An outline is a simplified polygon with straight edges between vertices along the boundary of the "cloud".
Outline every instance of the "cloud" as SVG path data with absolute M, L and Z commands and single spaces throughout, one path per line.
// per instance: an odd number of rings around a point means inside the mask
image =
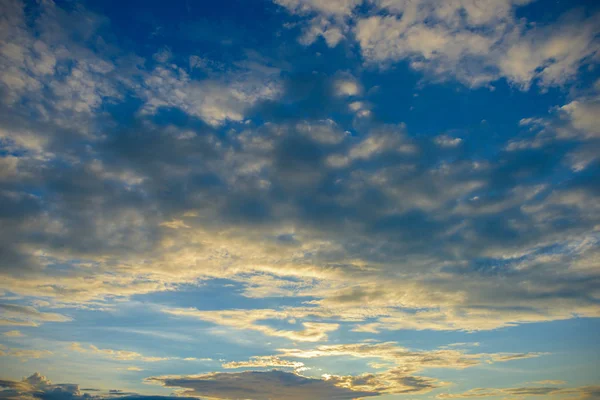
M 0 381 L 0 387 L 4 388 L 2 393 L 4 398 L 16 398 L 28 399 L 43 398 L 44 393 L 57 399 L 82 399 L 84 398 L 77 385 L 65 384 L 53 384 L 45 377 L 36 372 L 32 375 L 20 381 L 16 381 L 4 380 Z
M 597 29 L 598 14 L 585 20 L 582 15 L 572 14 L 564 16 L 562 20 L 553 25 L 523 32 L 522 36 L 509 41 L 503 57 L 498 63 L 501 75 L 514 82 L 526 88 L 532 80 L 538 79 L 540 86 L 549 86 L 562 85 L 576 76 L 580 68 L 590 59 L 597 56 L 600 44 L 597 39 L 598 27 Z
M 357 117 L 365 118 L 371 116 L 372 113 L 370 109 L 372 107 L 369 103 L 361 101 L 354 101 L 356 102 L 351 102 L 349 105 L 349 109 L 354 112 L 355 112 Z
M 376 392 L 363 391 L 335 385 L 335 380 L 328 380 L 308 378 L 288 372 L 274 370 L 269 372 L 248 371 L 236 373 L 220 373 L 216 372 L 207 374 L 191 376 L 171 376 L 146 378 L 148 383 L 157 383 L 170 388 L 181 388 L 186 396 L 199 396 L 220 399 L 238 398 L 242 396 L 251 398 L 255 400 L 302 399 L 353 399 L 378 395 Z
M 586 144 L 571 151 L 565 158 L 565 162 L 575 171 L 581 171 L 594 164 L 598 161 L 597 153 L 600 137 L 600 133 L 595 122 L 595 117 L 600 110 L 600 93 L 595 86 L 586 93 L 580 94 L 571 101 L 561 106 L 557 106 L 552 109 L 550 115 L 544 118 L 522 118 L 518 124 L 529 132 L 530 136 L 511 140 L 506 147 L 510 151 L 550 148 L 558 143 L 566 144 L 576 142 Z
M 35 326 L 45 322 L 66 322 L 71 321 L 71 318 L 61 314 L 55 313 L 42 312 L 31 306 L 27 306 L 14 304 L 8 304 L 4 303 L 0 304 L 0 308 L 3 318 L 0 319 L 0 325 L 25 326 Z
M 356 376 L 341 376 L 325 374 L 321 379 L 309 378 L 293 373 L 274 370 L 266 372 L 248 371 L 237 373 L 214 373 L 192 376 L 171 376 L 146 378 L 147 382 L 160 384 L 166 387 L 176 387 L 184 389 L 183 394 L 188 395 L 204 396 L 212 398 L 236 398 L 241 395 L 248 396 L 255 400 L 268 399 L 300 399 L 304 398 L 321 399 L 353 399 L 390 394 L 419 394 L 428 392 L 445 384 L 432 379 L 408 375 L 399 367 L 379 374 L 372 374 L 368 373 Z
M 0 387 L 4 389 L 0 393 L 0 397 L 4 399 L 25 400 L 43 399 L 62 400 L 93 400 L 114 399 L 116 394 L 118 398 L 132 400 L 172 400 L 177 397 L 161 396 L 146 396 L 123 392 L 118 390 L 105 393 L 100 393 L 92 395 L 84 393 L 90 389 L 80 389 L 79 385 L 75 384 L 53 384 L 48 378 L 36 372 L 30 376 L 25 378 L 20 381 L 6 380 L 0 380 Z M 93 392 L 100 392 L 98 389 Z
M 446 399 L 479 398 L 505 396 L 509 396 L 517 399 L 541 396 L 565 397 L 577 399 L 596 399 L 600 394 L 600 387 L 591 385 L 586 386 L 567 388 L 560 388 L 549 386 L 546 387 L 532 386 L 505 388 L 475 388 L 462 393 L 450 394 L 439 394 L 435 398 Z
M 435 80 L 455 79 L 470 87 L 478 87 L 487 85 L 502 78 L 523 89 L 527 89 L 535 81 L 542 87 L 561 86 L 576 76 L 580 68 L 596 58 L 600 49 L 600 43 L 597 39 L 598 14 L 587 18 L 581 13 L 572 13 L 547 25 L 529 26 L 515 16 L 516 9 L 532 2 L 531 0 L 467 1 L 454 1 L 441 3 L 434 0 L 423 0 L 410 2 L 393 0 L 375 0 L 367 2 L 371 7 L 370 11 L 352 14 L 354 7 L 363 1 L 332 2 L 328 8 L 317 7 L 311 2 L 290 1 L 280 2 L 292 12 L 317 14 L 303 34 L 301 42 L 307 45 L 312 44 L 319 35 L 324 36 L 331 48 L 348 35 L 341 33 L 351 29 L 366 64 L 385 66 L 407 59 L 413 69 L 421 71 Z M 337 16 L 335 28 L 328 28 L 329 18 Z
M 575 76 L 580 66 L 598 52 L 595 17 L 587 20 L 573 16 L 550 27 L 527 30 L 519 25 L 510 14 L 488 15 L 477 21 L 472 21 L 467 7 L 467 21 L 461 22 L 458 11 L 463 8 L 460 2 L 451 3 L 458 6 L 453 10 L 445 10 L 443 6 L 417 2 L 407 6 L 391 7 L 391 11 L 401 13 L 401 18 L 395 15 L 366 17 L 357 22 L 355 33 L 364 58 L 371 63 L 387 63 L 405 59 L 410 60 L 412 67 L 442 79 L 453 78 L 473 87 L 482 86 L 503 77 L 526 90 L 534 79 L 542 86 L 561 85 Z M 487 26 L 488 30 L 474 29 L 474 26 Z M 500 21 L 505 25 L 498 25 Z
M 31 229 L 43 232 L 45 257 L 29 250 L 35 247 L 35 241 L 12 250 L 46 262 L 51 267 L 34 273 L 27 280 L 8 275 L 4 281 L 5 288 L 32 296 L 48 296 L 61 301 L 81 302 L 169 289 L 176 283 L 193 282 L 200 277 L 233 277 L 245 287 L 246 293 L 280 293 L 289 296 L 314 296 L 322 314 L 311 321 L 300 320 L 298 330 L 279 330 L 237 316 L 239 328 L 320 340 L 333 325 L 303 326 L 301 322 L 318 323 L 326 312 L 364 324 L 366 316 L 357 316 L 353 306 L 367 300 L 371 318 L 381 318 L 371 329 L 494 329 L 519 323 L 597 315 L 585 296 L 561 298 L 566 293 L 562 288 L 581 285 L 580 281 L 565 279 L 569 272 L 558 267 L 588 257 L 590 248 L 564 254 L 560 260 L 541 257 L 547 243 L 575 243 L 590 232 L 584 228 L 598 217 L 592 213 L 594 207 L 578 207 L 583 198 L 592 204 L 593 195 L 563 187 L 550 195 L 542 187 L 529 186 L 522 179 L 537 176 L 544 182 L 547 169 L 561 164 L 562 158 L 548 159 L 542 153 L 533 154 L 546 162 L 531 166 L 532 154 L 521 155 L 521 151 L 507 151 L 496 162 L 463 160 L 440 164 L 441 155 L 428 148 L 428 144 L 407 136 L 406 127 L 375 126 L 356 137 L 346 137 L 337 125 L 326 121 L 302 120 L 295 124 L 271 124 L 267 129 L 244 129 L 233 146 L 211 135 L 180 140 L 178 127 L 162 128 L 148 123 L 140 128 L 153 139 L 141 146 L 132 135 L 130 144 L 128 133 L 118 136 L 119 154 L 110 146 L 102 149 L 119 161 L 101 164 L 103 169 L 128 170 L 135 159 L 136 174 L 153 178 L 134 185 L 82 167 L 52 184 L 66 188 L 51 218 L 34 218 L 38 214 L 28 197 L 14 197 L 14 203 L 31 215 L 31 222 L 14 231 L 30 238 Z M 576 216 L 576 225 L 561 225 L 565 230 L 542 228 L 547 222 L 543 216 L 565 203 Z M 70 276 L 61 276 L 60 285 L 47 284 L 53 275 L 52 263 L 87 260 L 94 268 L 77 263 L 70 265 Z M 499 284 L 485 275 L 491 266 L 475 264 L 475 259 L 486 258 L 509 274 Z M 207 162 L 194 165 L 195 182 L 186 180 L 190 171 L 180 161 L 200 157 Z M 171 197 L 142 196 L 142 192 L 157 193 L 162 185 L 174 185 Z M 333 179 L 336 191 L 330 195 L 319 191 L 319 185 Z M 388 271 L 403 269 L 417 279 L 401 280 Z M 189 228 L 174 229 L 159 224 L 180 221 Z M 441 240 L 437 246 L 418 239 L 420 234 Z M 273 240 L 283 233 L 294 232 L 294 241 Z M 248 224 L 256 234 L 251 237 L 235 224 Z M 106 199 L 91 210 L 86 199 Z M 155 209 L 167 210 L 168 218 L 155 218 Z M 199 209 L 192 199 L 209 199 Z M 539 298 L 532 296 L 529 283 L 540 291 Z M 296 157 L 295 169 L 288 169 L 290 157 Z M 329 162 L 339 156 L 341 163 L 328 167 Z M 105 182 L 114 182 L 107 197 Z M 228 197 L 222 196 L 221 188 L 228 187 Z M 492 188 L 498 197 L 485 197 Z M 463 273 L 471 274 L 469 282 L 462 280 Z M 510 238 L 522 232 L 521 242 Z M 340 222 L 351 224 L 355 229 L 348 230 Z M 356 282 L 373 281 L 377 287 Z M 276 193 L 286 193 L 286 201 Z M 540 271 L 556 271 L 547 276 Z M 440 266 L 448 268 L 438 274 Z
M 145 356 L 137 352 L 124 350 L 104 349 L 100 349 L 92 344 L 87 347 L 83 347 L 80 343 L 74 342 L 70 346 L 71 350 L 76 352 L 97 354 L 114 360 L 123 361 L 157 362 L 162 361 L 176 359 L 172 357 L 165 357 Z
M 48 350 L 29 349 L 23 348 L 8 348 L 0 344 L 0 356 L 5 357 L 11 357 L 20 359 L 23 362 L 32 359 L 36 359 L 51 357 L 54 353 Z
M 393 342 L 386 343 L 363 343 L 332 345 L 321 345 L 314 349 L 279 349 L 279 354 L 275 356 L 267 356 L 253 357 L 247 362 L 231 362 L 223 364 L 223 368 L 276 367 L 294 368 L 295 372 L 300 372 L 307 369 L 303 363 L 286 359 L 312 359 L 324 357 L 347 357 L 373 359 L 377 359 L 385 363 L 378 365 L 374 363 L 369 364 L 375 368 L 387 368 L 381 373 L 367 373 L 351 376 L 323 375 L 325 380 L 341 387 L 380 394 L 424 393 L 447 384 L 436 379 L 415 375 L 423 370 L 435 368 L 454 369 L 463 369 L 477 366 L 486 363 L 505 362 L 530 358 L 539 357 L 542 353 L 466 353 L 465 351 L 446 348 L 428 351 L 410 350 L 399 346 Z M 201 395 L 200 391 L 191 393 Z M 207 376 L 202 378 L 208 380 Z
M 540 381 L 533 382 L 533 383 L 543 385 L 562 385 L 566 384 L 566 381 L 560 380 L 544 380 Z
M 346 36 L 348 29 L 343 25 L 336 24 L 325 18 L 315 17 L 310 22 L 303 30 L 303 34 L 299 38 L 300 43 L 306 46 L 313 44 L 319 37 L 323 37 L 328 47 L 332 48 L 337 46 Z
M 351 387 L 357 390 L 368 390 L 376 392 L 380 394 L 422 394 L 445 385 L 446 384 L 435 379 L 417 376 L 408 375 L 404 368 L 394 368 L 380 374 L 367 373 L 356 376 L 342 376 L 328 375 L 325 377 L 327 381 L 332 381 L 337 383 L 343 387 Z
M 299 39 L 300 43 L 306 46 L 313 44 L 319 37 L 323 37 L 328 47 L 334 48 L 341 40 L 345 39 L 349 30 L 346 24 L 346 20 L 355 8 L 362 3 L 362 0 L 334 0 L 326 2 L 322 2 L 317 0 L 274 0 L 275 3 L 287 9 L 290 13 L 302 16 L 307 16 L 311 18 L 305 25 L 302 30 L 302 34 Z
M 361 94 L 362 89 L 358 82 L 352 79 L 348 79 L 340 78 L 334 83 L 335 91 L 336 96 L 356 96 Z
M 181 316 L 197 318 L 206 321 L 225 326 L 229 326 L 238 329 L 248 329 L 257 331 L 269 336 L 282 337 L 297 341 L 315 342 L 327 339 L 327 333 L 339 329 L 339 324 L 330 323 L 304 322 L 300 324 L 303 328 L 302 330 L 286 330 L 278 329 L 264 325 L 259 322 L 271 319 L 280 320 L 290 318 L 290 315 L 284 311 L 279 311 L 268 309 L 261 310 L 257 309 L 245 310 L 227 310 L 203 311 L 191 308 L 189 309 L 162 309 L 165 313 L 177 316 Z
M 462 138 L 454 138 L 447 135 L 440 135 L 434 138 L 435 145 L 436 144 L 442 147 L 454 147 L 458 146 L 462 142 Z
M 292 12 L 297 13 L 319 12 L 329 16 L 342 16 L 350 14 L 355 7 L 363 1 L 361 0 L 334 0 L 326 2 L 322 2 L 317 0 L 275 0 L 276 3 L 286 8 Z
M 333 345 L 323 345 L 311 350 L 287 349 L 280 349 L 280 356 L 292 358 L 305 358 L 309 359 L 323 357 L 331 357 L 350 356 L 356 358 L 375 358 L 395 364 L 407 374 L 421 371 L 427 368 L 441 368 L 462 369 L 472 367 L 486 363 L 502 362 L 539 357 L 542 353 L 467 353 L 461 350 L 449 349 L 441 349 L 429 351 L 414 351 L 399 346 L 394 342 L 372 344 L 364 343 Z
M 260 101 L 277 99 L 281 92 L 280 84 L 278 80 L 279 70 L 274 68 L 265 68 L 249 63 L 241 68 L 219 79 L 196 81 L 192 79 L 184 69 L 174 65 L 166 66 L 158 66 L 144 77 L 140 95 L 146 101 L 141 111 L 146 114 L 154 114 L 162 108 L 177 108 L 189 114 L 200 118 L 210 125 L 217 126 L 227 121 L 242 121 L 245 116 L 245 112 Z
M 562 157 L 546 156 L 543 150 L 523 154 L 523 150 L 500 153 L 498 160 L 446 162 L 428 143 L 409 137 L 404 126 L 375 126 L 348 138 L 335 123 L 302 119 L 296 124 L 271 124 L 263 129 L 245 128 L 233 139 L 235 146 L 208 133 L 183 141 L 178 136 L 187 130 L 148 123 L 139 126 L 149 140 L 141 144 L 132 133 L 124 133 L 98 149 L 114 160 L 88 169 L 84 163 L 69 173 L 51 174 L 31 183 L 51 192 L 63 187 L 61 197 L 49 199 L 55 206 L 42 218 L 35 200 L 27 196 L 11 196 L 15 209 L 27 214 L 27 224 L 13 226 L 21 245 L 10 250 L 22 257 L 26 256 L 48 266 L 44 269 L 34 269 L 26 280 L 10 274 L 10 267 L 2 284 L 8 290 L 31 296 L 43 295 L 58 301 L 84 303 L 94 300 L 172 289 L 178 283 L 194 283 L 199 278 L 232 277 L 245 287 L 246 293 L 314 297 L 322 311 L 317 318 L 299 322 L 297 330 L 281 329 L 277 334 L 290 338 L 324 339 L 333 325 L 301 326 L 303 322 L 320 323 L 325 311 L 358 324 L 369 323 L 372 332 L 378 329 L 486 330 L 520 323 L 596 315 L 596 307 L 583 295 L 592 288 L 568 277 L 569 272 L 559 267 L 591 258 L 591 247 L 543 258 L 549 242 L 566 248 L 588 236 L 598 216 L 593 207 L 579 207 L 581 199 L 592 205 L 593 194 L 581 189 L 563 187 L 548 193 L 548 186 L 529 186 L 533 178 L 547 183 L 548 173 L 562 162 Z M 136 184 L 98 171 L 136 171 L 136 175 L 152 177 Z M 273 333 L 279 331 L 238 316 L 235 323 L 241 328 Z M 564 216 L 566 206 L 575 221 L 570 225 L 550 225 L 545 215 Z M 69 266 L 69 276 L 61 275 L 60 285 L 51 283 L 59 262 Z M 369 316 L 356 316 L 355 303 L 368 302 Z M 160 225 L 175 220 L 190 228 L 174 229 Z M 191 172 L 184 160 L 203 160 Z M 402 270 L 411 279 L 400 279 L 390 271 Z M 274 239 L 293 231 L 293 241 Z M 489 275 L 496 264 L 501 283 Z M 321 189 L 329 181 L 335 189 L 331 194 Z M 251 236 L 241 226 L 253 226 Z M 167 197 L 161 187 L 172 187 Z M 443 152 L 463 151 L 452 147 Z M 471 274 L 467 283 L 462 274 Z
M 582 101 L 575 100 L 561 107 L 560 110 L 566 114 L 575 132 L 581 132 L 584 138 L 595 139 L 600 138 L 600 129 L 596 123 L 598 112 L 600 112 L 600 102 L 596 99 L 585 99 Z
M 81 8 L 74 10 L 70 13 L 58 7 L 52 2 L 43 2 L 35 6 L 37 13 L 37 35 L 33 34 L 28 24 L 23 4 L 19 1 L 11 0 L 4 3 L 2 11 L 4 28 L 0 34 L 1 49 L 0 54 L 2 96 L 9 105 L 23 99 L 37 98 L 39 117 L 47 120 L 53 118 L 48 113 L 57 112 L 59 118 L 69 115 L 79 120 L 78 114 L 88 114 L 94 112 L 106 99 L 117 99 L 120 95 L 113 81 L 109 78 L 115 67 L 113 63 L 97 56 L 94 52 L 71 39 L 66 32 L 66 26 L 72 27 L 72 32 L 82 33 L 82 38 L 88 37 L 103 24 L 102 18 Z M 75 19 L 84 19 L 89 22 L 85 28 L 72 23 Z M 69 66 L 69 60 L 77 60 Z
M 332 120 L 328 119 L 323 121 L 304 121 L 296 124 L 296 128 L 298 132 L 307 136 L 318 143 L 326 145 L 333 145 L 338 144 L 346 138 L 347 134 Z
M 4 336 L 11 337 L 20 337 L 24 335 L 18 330 L 11 330 L 13 331 L 8 331 L 3 333 Z
M 249 368 L 265 368 L 269 367 L 288 368 L 292 368 L 296 371 L 302 371 L 306 369 L 303 362 L 284 360 L 276 356 L 252 356 L 249 361 L 234 361 L 221 364 L 224 369 Z
M 411 142 L 411 141 L 404 133 L 404 126 L 386 126 L 375 129 L 365 138 L 360 142 L 352 146 L 345 155 L 337 154 L 333 154 L 328 157 L 328 162 L 331 167 L 344 167 L 356 160 L 368 160 L 376 156 L 384 154 L 409 154 L 414 153 L 418 150 Z

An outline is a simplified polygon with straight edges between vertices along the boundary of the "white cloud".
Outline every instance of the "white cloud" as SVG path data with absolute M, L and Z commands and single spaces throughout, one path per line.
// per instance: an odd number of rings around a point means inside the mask
M 592 57 L 595 57 L 600 49 L 600 43 L 597 39 L 599 15 L 586 20 L 579 16 L 571 16 L 552 25 L 523 32 L 520 36 L 508 37 L 504 42 L 505 50 L 495 57 L 499 60 L 493 63 L 499 67 L 500 75 L 521 86 L 527 88 L 534 79 L 538 79 L 540 86 L 560 86 L 573 78 L 581 66 Z
M 4 101 L 10 105 L 24 97 L 33 98 L 39 103 L 38 112 L 49 117 L 52 112 L 65 113 L 92 113 L 108 98 L 119 98 L 120 94 L 116 88 L 116 84 L 107 77 L 116 68 L 113 64 L 73 40 L 65 31 L 69 28 L 60 24 L 60 20 L 67 21 L 69 16 L 65 11 L 57 7 L 51 2 L 40 2 L 36 21 L 37 35 L 32 32 L 25 17 L 23 4 L 15 0 L 4 2 L 0 11 L 3 16 L 0 27 L 0 81 L 4 86 Z M 96 29 L 99 17 L 81 10 L 73 11 L 75 18 L 86 18 L 88 22 L 88 32 Z
M 228 120 L 239 122 L 244 120 L 246 111 L 261 100 L 274 99 L 280 95 L 281 89 L 278 80 L 277 71 L 273 72 L 268 69 L 266 74 L 251 69 L 229 75 L 217 80 L 209 79 L 201 81 L 192 80 L 184 70 L 175 66 L 158 66 L 154 71 L 146 76 L 140 94 L 146 100 L 142 112 L 151 114 L 156 112 L 159 107 L 171 107 L 178 108 L 191 115 L 199 117 L 209 124 L 216 126 Z
M 332 2 L 326 7 L 318 7 L 311 1 L 288 0 L 282 3 L 292 12 L 303 14 L 310 11 L 316 14 L 305 29 L 301 41 L 305 45 L 312 44 L 318 36 L 323 36 L 332 48 L 352 29 L 366 63 L 385 67 L 402 60 L 408 60 L 412 68 L 423 72 L 435 80 L 456 79 L 472 88 L 487 85 L 502 78 L 523 89 L 528 89 L 535 80 L 541 87 L 560 86 L 573 79 L 580 67 L 598 58 L 600 48 L 598 14 L 586 19 L 583 14 L 574 13 L 546 26 L 532 26 L 516 18 L 515 11 L 518 7 L 528 4 L 533 0 L 454 0 L 441 2 L 434 0 L 407 1 L 401 0 L 373 0 L 369 2 L 374 8 L 369 15 L 353 15 L 351 11 L 358 2 Z
M 299 38 L 299 42 L 306 46 L 310 45 L 316 41 L 318 37 L 323 37 L 327 45 L 332 48 L 336 46 L 341 40 L 345 38 L 345 33 L 347 29 L 345 25 L 336 23 L 320 17 L 314 17 L 303 30 L 303 34 Z
M 595 139 L 600 138 L 600 125 L 599 121 L 600 111 L 600 101 L 594 100 L 585 100 L 579 101 L 575 100 L 561 107 L 560 110 L 566 114 L 570 120 L 572 126 L 577 131 L 581 133 L 584 138 Z
M 438 146 L 443 147 L 448 147 L 450 148 L 459 146 L 462 142 L 462 138 L 457 138 L 446 135 L 440 135 L 436 137 L 435 136 L 434 141 Z
M 278 329 L 259 323 L 263 320 L 274 319 L 282 320 L 296 317 L 302 314 L 293 311 L 289 313 L 285 311 L 280 311 L 268 309 L 232 310 L 202 311 L 195 309 L 164 309 L 163 312 L 177 316 L 192 317 L 224 326 L 229 326 L 238 329 L 247 329 L 260 332 L 268 336 L 283 337 L 295 341 L 317 342 L 327 339 L 327 333 L 339 329 L 339 323 L 301 322 L 302 330 L 288 330 Z M 304 316 L 311 313 L 305 311 Z
M 265 368 L 269 367 L 292 368 L 296 371 L 300 372 L 306 370 L 304 363 L 297 361 L 292 361 L 284 360 L 276 356 L 254 356 L 248 361 L 235 361 L 224 363 L 221 366 L 226 369 L 249 368 Z
M 305 121 L 297 123 L 296 128 L 300 133 L 309 137 L 315 141 L 322 144 L 330 144 L 328 145 L 338 144 L 344 140 L 347 136 L 333 120 L 328 119 L 321 121 L 313 122 Z
M 535 135 L 522 139 L 512 139 L 505 148 L 509 151 L 517 151 L 527 149 L 538 149 L 555 144 L 559 141 L 572 141 L 585 142 L 585 146 L 581 146 L 569 152 L 564 162 L 569 165 L 573 171 L 582 171 L 595 162 L 598 158 L 600 131 L 599 125 L 597 122 L 600 111 L 600 102 L 597 89 L 592 89 L 590 94 L 586 96 L 581 96 L 560 107 L 554 107 L 549 117 L 525 118 L 521 120 L 519 125 L 526 128 Z
M 362 94 L 362 88 L 359 82 L 357 82 L 354 78 L 348 77 L 342 77 L 335 80 L 334 89 L 336 95 L 341 97 L 348 96 L 356 96 Z
M 327 1 L 313 0 L 275 0 L 275 2 L 282 6 L 287 8 L 290 12 L 303 14 L 301 13 L 316 12 L 321 13 L 327 16 L 345 16 L 350 14 L 355 7 L 364 0 L 331 0 Z
M 417 153 L 417 147 L 403 134 L 404 126 L 397 126 L 385 127 L 374 130 L 370 135 L 351 147 L 347 154 L 333 154 L 328 157 L 327 161 L 329 165 L 335 168 L 347 166 L 352 162 L 356 160 L 367 160 L 383 153 L 393 153 L 409 155 Z

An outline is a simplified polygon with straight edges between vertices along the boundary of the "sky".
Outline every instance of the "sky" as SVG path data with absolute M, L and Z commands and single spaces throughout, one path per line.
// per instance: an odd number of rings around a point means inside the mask
M 428 399 L 600 399 L 600 2 L 592 0 L 57 0 L 2 0 L 0 8 L 0 399 L 84 400 L 233 399 L 273 400 Z

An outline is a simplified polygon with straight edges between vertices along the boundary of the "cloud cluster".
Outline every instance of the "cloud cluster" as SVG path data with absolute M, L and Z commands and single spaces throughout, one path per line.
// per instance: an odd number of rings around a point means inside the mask
M 0 380 L 0 398 L 4 399 L 19 400 L 34 400 L 39 399 L 46 400 L 50 399 L 55 400 L 97 400 L 112 399 L 143 400 L 172 400 L 177 397 L 161 396 L 147 396 L 124 392 L 117 390 L 111 390 L 106 393 L 97 393 L 102 391 L 95 389 L 82 389 L 76 384 L 53 384 L 49 379 L 37 372 L 19 381 L 7 380 Z
M 416 375 L 424 370 L 437 368 L 450 369 L 463 369 L 477 366 L 483 363 L 490 364 L 539 357 L 540 353 L 468 353 L 463 350 L 446 348 L 427 351 L 421 350 L 410 350 L 399 346 L 393 342 L 385 343 L 362 343 L 318 346 L 314 349 L 279 349 L 279 354 L 272 356 L 256 356 L 247 361 L 223 363 L 225 369 L 238 368 L 267 368 L 272 367 L 293 368 L 296 375 L 303 371 L 311 369 L 302 362 L 292 360 L 302 359 L 312 360 L 323 357 L 338 357 L 340 364 L 345 357 L 372 360 L 369 364 L 372 368 L 383 369 L 382 372 L 353 375 L 342 375 L 324 374 L 322 377 L 327 383 L 354 391 L 360 391 L 374 395 L 393 394 L 412 394 L 425 393 L 444 386 L 448 383 L 432 378 Z M 266 378 L 269 373 L 264 371 L 262 374 L 242 375 L 230 374 L 222 375 L 217 373 L 195 377 L 177 377 L 182 381 L 168 380 L 174 377 L 167 377 L 161 380 L 168 386 L 177 385 L 173 382 L 183 382 L 177 386 L 195 388 L 190 394 L 203 395 L 208 387 L 205 382 L 211 380 L 214 375 L 217 380 L 240 380 L 248 376 Z M 290 376 L 288 373 L 276 373 L 280 376 Z M 257 395 L 259 399 L 263 395 Z
M 68 384 L 53 384 L 45 377 L 36 372 L 30 376 L 20 381 L 0 380 L 0 386 L 4 389 L 0 391 L 2 398 L 11 399 L 22 399 L 30 400 L 43 398 L 68 399 L 85 399 L 92 398 L 88 395 L 82 393 L 79 389 L 78 385 Z
M 371 344 L 367 343 L 332 345 L 322 345 L 310 350 L 290 349 L 280 349 L 280 355 L 284 357 L 307 359 L 322 357 L 335 357 L 346 356 L 358 358 L 374 358 L 386 362 L 394 364 L 407 374 L 421 371 L 428 368 L 441 368 L 462 369 L 479 365 L 483 363 L 505 362 L 522 359 L 540 357 L 540 353 L 467 353 L 462 350 L 448 349 L 441 349 L 429 351 L 414 351 L 399 346 L 393 342 Z
M 435 80 L 457 79 L 471 88 L 487 85 L 502 78 L 525 90 L 535 81 L 542 87 L 559 86 L 574 78 L 580 68 L 599 56 L 600 44 L 597 39 L 598 15 L 587 17 L 581 13 L 573 13 L 547 26 L 530 24 L 523 19 L 516 19 L 516 9 L 529 4 L 533 0 L 455 0 L 441 3 L 434 0 L 407 1 L 399 0 L 381 0 L 332 2 L 330 9 L 319 8 L 310 2 L 296 1 L 276 2 L 283 5 L 291 12 L 312 15 L 300 42 L 309 45 L 322 35 L 329 46 L 334 48 L 343 37 L 351 37 L 359 44 L 361 53 L 366 63 L 385 67 L 406 59 L 415 70 L 423 71 Z M 362 5 L 361 11 L 357 11 L 357 5 Z
M 475 366 L 483 362 L 503 362 L 540 356 L 537 354 L 469 354 L 459 350 L 442 349 L 431 351 L 411 351 L 398 346 L 394 343 L 363 344 L 329 345 L 320 346 L 313 350 L 281 349 L 279 356 L 269 356 L 253 357 L 249 362 L 232 362 L 223 364 L 223 368 L 265 368 L 274 366 L 295 368 L 296 372 L 292 373 L 277 371 L 249 371 L 238 373 L 213 373 L 194 376 L 172 376 L 147 378 L 147 382 L 156 382 L 167 387 L 179 387 L 184 389 L 184 394 L 220 398 L 238 398 L 243 391 L 248 391 L 245 395 L 255 399 L 278 398 L 355 398 L 388 394 L 421 394 L 445 386 L 446 382 L 414 374 L 428 368 L 444 368 L 461 369 Z M 322 379 L 306 378 L 298 374 L 304 363 L 285 360 L 279 357 L 309 359 L 329 356 L 347 356 L 361 358 L 378 359 L 387 363 L 385 371 L 377 373 L 366 373 L 358 375 L 338 375 L 324 374 Z M 378 368 L 385 367 L 374 365 Z
M 598 315 L 593 290 L 596 222 L 600 215 L 594 203 L 595 194 L 584 181 L 554 188 L 551 175 L 572 160 L 572 154 L 553 149 L 552 142 L 538 147 L 509 145 L 495 160 L 473 160 L 462 145 L 442 146 L 439 137 L 431 141 L 411 139 L 405 126 L 370 125 L 356 137 L 347 135 L 332 121 L 302 120 L 292 124 L 285 123 L 240 129 L 235 135 L 222 138 L 209 130 L 190 136 L 190 129 L 145 122 L 97 144 L 93 159 L 82 158 L 66 170 L 44 161 L 46 174 L 26 178 L 28 183 L 48 194 L 42 198 L 14 189 L 3 194 L 12 211 L 4 217 L 18 241 L 6 251 L 3 288 L 23 295 L 42 296 L 61 302 L 87 302 L 171 289 L 175 284 L 226 276 L 244 285 L 247 296 L 283 295 L 315 297 L 310 312 L 325 319 L 337 314 L 341 320 L 369 323 L 357 330 L 402 329 L 482 330 L 530 322 Z M 337 322 L 321 325 L 318 318 L 298 330 L 279 330 L 277 335 L 298 340 L 323 340 Z M 255 313 L 236 313 L 227 321 L 213 313 L 197 314 L 207 321 L 248 329 L 262 318 L 280 318 L 279 314 L 261 316 Z M 70 272 L 57 283 L 50 281 L 60 266 L 67 264 Z M 587 281 L 570 277 L 570 269 L 578 266 L 587 275 Z M 596 167 L 592 161 L 579 169 L 582 178 Z M 30 275 L 25 280 L 14 273 L 16 264 Z M 367 306 L 362 316 L 356 316 L 356 303 Z M 255 330 L 272 335 L 276 330 L 263 326 Z M 551 245 L 565 250 L 548 255 Z M 443 161 L 451 154 L 458 158 L 452 162 Z

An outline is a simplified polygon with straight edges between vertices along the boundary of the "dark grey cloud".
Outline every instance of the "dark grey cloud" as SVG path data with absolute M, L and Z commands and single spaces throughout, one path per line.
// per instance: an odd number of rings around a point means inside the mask
M 77 384 L 54 384 L 44 376 L 36 372 L 30 376 L 22 379 L 21 381 L 7 380 L 0 380 L 0 399 L 15 400 L 32 400 L 36 399 L 43 400 L 96 400 L 117 399 L 140 400 L 170 400 L 178 398 L 170 396 L 147 396 L 129 393 L 120 394 L 119 390 L 106 393 L 97 393 L 102 391 L 94 389 L 80 389 Z M 85 393 L 81 392 L 91 391 L 95 394 Z
M 280 400 L 287 399 L 291 400 L 310 399 L 320 400 L 331 399 L 353 399 L 365 397 L 376 396 L 377 392 L 355 391 L 337 386 L 331 381 L 303 377 L 295 374 L 276 370 L 263 372 L 249 371 L 234 373 L 213 373 L 204 375 L 183 377 L 158 377 L 148 378 L 147 381 L 160 383 L 166 387 L 181 388 L 186 390 L 186 395 L 204 396 L 212 398 L 227 399 Z

